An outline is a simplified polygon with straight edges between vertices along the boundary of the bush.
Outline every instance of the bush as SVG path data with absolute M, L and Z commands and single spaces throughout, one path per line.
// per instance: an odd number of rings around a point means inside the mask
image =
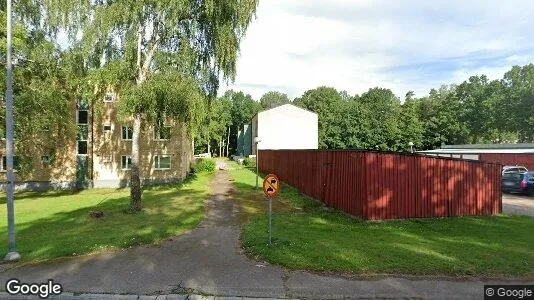
M 205 159 L 201 158 L 196 160 L 191 170 L 195 173 L 205 173 L 214 172 L 216 168 L 216 162 L 212 159 Z
M 247 167 L 256 167 L 256 162 L 255 158 L 248 158 L 248 157 L 244 159 L 243 164 Z

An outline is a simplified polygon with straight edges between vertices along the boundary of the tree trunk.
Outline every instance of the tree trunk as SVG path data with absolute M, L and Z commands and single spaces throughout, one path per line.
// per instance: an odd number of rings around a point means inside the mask
M 225 153 L 226 147 L 226 139 L 225 139 L 223 134 L 222 142 L 223 150 L 222 148 L 223 155 L 221 156 L 226 157 L 227 155 L 226 151 Z
M 219 140 L 218 144 L 219 148 L 219 152 L 218 154 L 220 158 L 222 155 L 221 151 L 222 151 L 221 139 L 219 136 Z
M 193 158 L 195 154 L 195 142 L 193 134 L 191 137 L 191 148 L 192 146 L 191 150 L 192 156 Z
M 141 193 L 140 170 L 140 158 L 139 143 L 140 139 L 141 119 L 141 114 L 137 112 L 134 116 L 132 132 L 132 143 L 131 160 L 132 164 L 131 168 L 130 187 L 131 198 L 130 203 L 130 211 L 137 212 L 141 210 Z
M 130 184 L 130 212 L 137 212 L 141 210 L 141 192 L 140 169 L 140 140 L 141 118 L 141 113 L 138 112 L 133 115 L 132 138 L 131 163 Z M 146 71 L 142 66 L 142 45 L 144 28 L 141 24 L 138 30 L 137 53 L 137 66 L 138 76 L 136 82 L 137 85 L 141 85 L 146 79 Z
M 211 157 L 211 151 L 210 142 L 208 139 L 208 150 L 207 150 Z
M 228 126 L 227 131 L 227 136 L 226 151 L 226 156 L 229 157 L 229 146 L 230 130 L 230 126 Z

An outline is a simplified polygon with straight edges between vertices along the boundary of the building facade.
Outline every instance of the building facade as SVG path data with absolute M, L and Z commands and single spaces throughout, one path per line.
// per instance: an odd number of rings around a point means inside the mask
M 256 145 L 253 141 L 255 137 L 259 137 L 258 150 L 289 149 L 318 149 L 318 118 L 317 114 L 290 104 L 286 104 L 265 111 L 259 112 L 252 120 L 252 154 L 256 153 Z
M 249 124 L 245 124 L 242 130 L 238 130 L 236 155 L 241 156 L 248 156 L 252 154 L 252 138 L 251 125 Z
M 483 144 L 461 145 L 444 145 L 438 149 L 424 151 L 420 151 L 417 153 L 433 156 L 459 158 L 473 160 L 477 160 L 486 162 L 497 163 L 504 165 L 519 165 L 527 167 L 530 170 L 534 170 L 534 144 L 530 144 Z
M 75 138 L 65 138 L 57 150 L 52 160 L 38 149 L 25 154 L 25 158 L 30 159 L 33 166 L 29 172 L 15 172 L 16 189 L 23 190 L 43 190 L 53 188 L 59 188 L 63 189 L 92 187 L 99 188 L 115 188 L 127 186 L 130 178 L 132 138 L 131 122 L 120 123 L 117 117 L 117 109 L 118 97 L 112 93 L 107 93 L 98 108 L 83 101 L 73 101 L 72 108 L 72 117 L 75 121 L 77 130 Z M 140 136 L 140 174 L 143 185 L 176 182 L 182 180 L 190 171 L 192 156 L 191 142 L 188 136 L 186 126 L 170 119 L 162 119 L 154 124 L 143 124 Z M 4 183 L 6 179 L 5 168 L 5 156 L 2 154 L 2 165 L 0 169 L 0 178 Z M 5 188 L 3 183 L 0 188 Z

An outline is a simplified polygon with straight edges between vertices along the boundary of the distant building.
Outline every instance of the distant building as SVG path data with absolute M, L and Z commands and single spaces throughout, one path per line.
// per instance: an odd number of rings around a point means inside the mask
M 503 164 L 504 165 L 519 165 L 527 167 L 530 170 L 534 170 L 534 144 L 473 144 L 469 145 L 444 145 L 438 149 L 424 151 L 420 151 L 417 153 L 434 156 L 458 158 L 483 161 Z
M 250 124 L 243 125 L 243 129 L 238 131 L 238 137 L 237 144 L 236 155 L 243 156 L 248 156 L 252 154 L 252 129 Z
M 259 137 L 261 141 L 258 146 L 259 150 L 270 149 L 318 149 L 318 118 L 317 114 L 290 104 L 286 104 L 271 109 L 260 112 L 252 119 L 252 130 L 251 134 L 252 138 L 252 154 L 256 153 L 256 146 L 253 141 L 255 137 Z
M 63 189 L 92 187 L 99 188 L 113 188 L 124 187 L 129 184 L 131 164 L 132 125 L 130 121 L 122 123 L 117 119 L 117 105 L 120 100 L 116 94 L 106 93 L 100 103 L 91 103 L 81 100 L 72 102 L 70 117 L 77 122 L 77 136 L 63 139 L 57 152 L 53 157 L 38 147 L 30 151 L 24 158 L 15 153 L 15 188 L 22 190 L 40 190 L 59 187 Z M 177 182 L 186 177 L 189 172 L 192 158 L 192 149 L 185 124 L 166 118 L 161 118 L 152 124 L 146 124 L 140 132 L 140 174 L 142 185 Z M 0 182 L 0 190 L 5 189 L 6 171 L 6 158 L 4 150 L 0 150 Z M 17 172 L 18 162 L 21 158 L 29 160 L 33 167 L 30 173 Z M 5 141 L 0 141 L 0 145 L 4 147 Z M 94 109 L 98 104 L 101 109 Z M 41 133 L 46 137 L 47 132 Z

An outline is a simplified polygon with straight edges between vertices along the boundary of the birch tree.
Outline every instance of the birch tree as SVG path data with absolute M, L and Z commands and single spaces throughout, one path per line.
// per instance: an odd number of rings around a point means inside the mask
M 141 126 L 148 120 L 147 116 L 155 113 L 152 109 L 159 109 L 146 103 L 143 92 L 138 88 L 147 86 L 148 78 L 164 69 L 167 74 L 178 74 L 195 79 L 205 94 L 212 96 L 216 94 L 220 79 L 231 81 L 235 78 L 236 66 L 240 42 L 256 10 L 258 0 L 92 0 L 88 1 L 72 0 L 45 0 L 43 9 L 51 28 L 63 28 L 68 31 L 71 43 L 79 43 L 86 51 L 88 59 L 101 68 L 113 66 L 112 70 L 120 70 L 120 84 L 133 91 L 128 92 L 128 104 L 123 106 L 133 119 L 132 154 L 132 162 L 130 183 L 131 195 L 130 210 L 135 212 L 141 210 L 141 189 L 139 169 L 139 150 Z M 181 102 L 183 97 L 172 97 Z

